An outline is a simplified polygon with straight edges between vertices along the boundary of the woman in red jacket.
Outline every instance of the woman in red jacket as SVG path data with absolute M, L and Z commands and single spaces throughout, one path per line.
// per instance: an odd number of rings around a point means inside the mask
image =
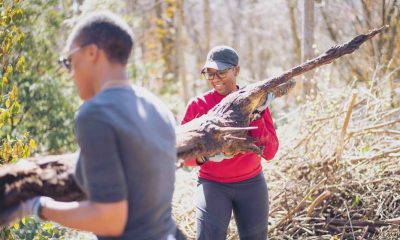
M 226 238 L 227 228 L 233 211 L 237 224 L 240 239 L 263 240 L 267 239 L 268 215 L 268 192 L 266 182 L 262 173 L 261 156 L 251 152 L 245 152 L 228 157 L 221 154 L 209 157 L 205 156 L 201 158 L 187 161 L 185 165 L 200 165 L 199 177 L 196 198 L 196 208 L 197 228 L 196 239 L 218 240 Z M 223 99 L 227 95 L 237 90 L 236 78 L 240 71 L 239 58 L 235 50 L 226 46 L 216 46 L 208 53 L 207 60 L 202 70 L 202 74 L 212 85 L 213 89 L 194 99 L 188 104 L 182 123 L 186 123 L 205 114 Z M 256 144 L 264 147 L 262 157 L 267 160 L 272 159 L 277 151 L 279 144 L 267 104 L 273 97 L 270 93 L 260 118 L 250 123 L 250 126 L 258 126 L 256 130 L 251 130 L 249 134 L 257 139 Z

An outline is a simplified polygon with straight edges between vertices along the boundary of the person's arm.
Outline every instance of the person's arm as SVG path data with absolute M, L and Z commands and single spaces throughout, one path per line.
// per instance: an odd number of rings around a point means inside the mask
M 42 207 L 41 213 L 41 217 L 47 220 L 53 221 L 67 227 L 92 232 L 97 235 L 114 237 L 119 236 L 123 233 L 128 216 L 128 204 L 127 200 L 110 203 L 97 203 L 89 201 L 75 202 L 61 202 L 51 201 L 47 202 L 45 206 Z
M 185 111 L 184 116 L 181 122 L 181 126 L 182 125 L 193 120 L 194 119 L 199 117 L 203 115 L 204 113 L 201 112 L 201 108 L 200 107 L 196 102 L 195 100 L 191 100 L 187 106 Z M 183 161 L 183 165 L 186 166 L 198 166 L 203 164 L 204 162 L 205 164 L 204 159 L 198 159 L 192 158 L 194 159 L 186 159 Z
M 255 121 L 254 121 L 249 125 L 253 126 L 257 126 L 259 128 L 250 131 L 250 136 L 257 138 L 256 144 L 264 146 L 263 155 L 262 153 L 263 158 L 267 160 L 271 160 L 275 155 L 277 151 L 279 146 L 279 142 L 276 133 L 271 115 L 267 107 L 264 112 L 262 117 Z
M 88 196 L 88 201 L 76 203 L 66 203 L 54 202 L 44 206 L 43 211 L 43 217 L 60 223 L 66 226 L 93 232 L 97 235 L 106 236 L 118 236 L 123 233 L 128 217 L 128 206 L 127 197 L 129 188 L 125 180 L 124 167 L 119 155 L 118 142 L 114 128 L 109 123 L 104 121 L 105 115 L 100 111 L 94 110 L 83 114 L 76 119 L 76 133 L 78 142 L 80 149 L 79 169 L 77 168 L 84 181 L 84 189 Z

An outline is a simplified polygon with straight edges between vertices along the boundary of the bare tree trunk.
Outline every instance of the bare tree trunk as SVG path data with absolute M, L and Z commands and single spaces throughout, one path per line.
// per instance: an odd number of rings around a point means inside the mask
M 199 56 L 198 61 L 200 62 L 200 66 L 202 66 L 203 65 L 206 58 L 206 56 L 211 47 L 210 45 L 211 39 L 211 21 L 210 8 L 210 4 L 209 0 L 205 0 L 203 4 L 204 4 L 203 8 L 204 28 L 204 44 L 202 44 L 202 52 L 204 53 Z M 208 80 L 205 85 L 206 87 L 207 85 L 207 90 L 210 86 Z
M 297 32 L 297 23 L 295 13 L 295 9 L 297 5 L 298 1 L 296 0 L 294 1 L 290 0 L 286 0 L 289 13 L 290 25 L 292 37 L 293 38 L 295 54 L 296 64 L 300 62 L 301 62 L 301 42 Z
M 187 159 L 203 156 L 210 156 L 222 151 L 231 154 L 250 151 L 259 153 L 263 150 L 254 144 L 253 139 L 246 133 L 253 128 L 248 126 L 252 119 L 254 110 L 264 102 L 268 93 L 273 92 L 277 97 L 285 95 L 294 85 L 293 77 L 298 76 L 318 67 L 327 64 L 344 55 L 352 53 L 363 43 L 385 29 L 387 27 L 381 27 L 366 34 L 360 35 L 345 44 L 332 47 L 321 55 L 289 70 L 278 76 L 254 83 L 228 95 L 205 115 L 177 128 L 177 150 L 178 158 Z M 22 160 L 16 164 L 5 165 L 0 168 L 0 223 L 7 213 L 8 209 L 23 200 L 40 195 L 45 195 L 60 200 L 68 201 L 82 199 L 86 197 L 75 183 L 73 173 L 75 164 L 73 155 L 60 155 L 40 160 L 36 159 Z
M 176 14 L 176 7 L 171 1 L 165 1 L 166 5 L 163 9 L 163 4 L 156 4 L 155 8 L 157 17 L 156 26 L 156 35 L 161 45 L 161 57 L 164 69 L 163 70 L 163 75 L 161 81 L 161 87 L 166 80 L 172 80 L 178 77 L 174 67 L 175 63 L 174 58 L 175 54 L 174 47 L 174 43 L 175 37 L 173 33 L 172 29 L 175 29 L 174 23 L 174 19 Z M 169 77 L 172 72 L 174 74 L 173 78 Z
M 302 24 L 303 26 L 302 33 L 302 62 L 304 62 L 313 57 L 314 31 L 314 0 L 304 0 L 303 7 L 303 20 Z M 314 76 L 313 72 L 309 72 L 304 75 L 303 80 L 303 96 L 314 94 L 316 89 L 314 82 L 313 76 Z
M 248 48 L 248 54 L 247 59 L 249 59 L 246 64 L 247 64 L 247 67 L 250 71 L 250 78 L 256 80 L 257 78 L 256 64 L 255 55 L 255 46 L 254 42 L 255 34 L 248 34 L 247 38 Z M 255 29 L 256 27 L 255 15 L 251 14 L 248 18 L 249 23 L 248 24 L 248 28 L 251 29 Z M 250 4 L 250 8 L 254 9 L 257 2 L 256 0 L 252 0 Z
M 242 0 L 237 0 L 235 1 L 229 1 L 228 6 L 231 13 L 235 13 L 230 15 L 230 17 L 232 24 L 232 47 L 237 50 L 240 46 L 240 37 L 242 30 L 242 24 L 243 20 L 242 16 L 243 2 Z
M 185 18 L 185 23 L 184 27 L 187 35 L 184 37 L 189 37 L 193 44 L 191 48 L 195 49 L 196 69 L 198 75 L 199 73 L 198 71 L 203 64 L 209 47 L 210 37 L 210 31 L 209 20 L 206 20 L 206 18 L 209 19 L 209 8 L 208 1 L 205 1 L 203 7 L 203 15 L 204 21 L 199 25 L 197 21 L 191 17 L 191 6 L 189 5 L 187 10 L 189 13 L 187 18 Z M 191 95 L 193 96 L 197 95 L 199 91 L 202 91 L 207 88 L 203 87 L 208 83 L 204 82 L 198 81 L 197 75 L 190 83 L 189 91 L 191 91 Z M 200 32 L 196 27 L 201 25 L 205 31 Z
M 400 4 L 398 0 L 392 0 L 390 7 L 388 6 L 387 16 L 383 16 L 383 19 L 386 19 L 385 23 L 392 26 L 389 30 L 389 35 L 387 39 L 387 50 L 383 57 L 383 61 L 387 66 L 387 70 L 386 75 L 391 74 L 393 76 L 388 78 L 388 83 L 393 106 L 397 104 L 395 96 L 396 96 L 396 85 L 393 80 L 400 78 L 400 71 L 394 72 L 396 67 L 400 65 L 400 60 L 398 56 L 400 49 L 400 44 L 395 44 L 399 42 L 398 37 L 398 31 L 400 28 Z M 385 0 L 384 2 L 382 7 L 385 7 Z M 379 48 L 382 49 L 382 47 Z
M 184 100 L 184 102 L 188 102 L 189 100 L 189 94 L 188 85 L 186 77 L 184 55 L 184 47 L 185 45 L 182 37 L 184 18 L 184 14 L 183 7 L 184 1 L 182 0 L 177 0 L 177 4 L 176 25 L 175 50 L 176 52 L 175 71 L 180 82 L 182 87 L 181 88 L 181 94 Z
M 211 39 L 210 32 L 210 5 L 209 0 L 204 0 L 204 33 L 205 39 L 204 46 L 205 52 L 209 51 L 210 49 L 210 37 Z
M 377 2 L 376 0 L 361 0 L 363 13 L 363 17 L 364 21 L 363 22 L 369 30 L 374 24 L 374 11 L 375 11 L 374 7 Z M 379 49 L 377 44 L 375 41 L 371 41 L 370 43 L 372 54 L 373 52 L 373 57 L 375 61 L 375 64 L 380 64 L 380 58 L 381 60 L 380 54 L 380 49 Z

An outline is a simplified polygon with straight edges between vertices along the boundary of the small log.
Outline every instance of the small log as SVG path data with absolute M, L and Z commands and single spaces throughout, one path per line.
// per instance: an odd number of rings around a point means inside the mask
M 60 201 L 65 201 L 82 200 L 86 198 L 85 194 L 81 190 L 76 183 L 73 174 L 77 157 L 77 154 L 64 154 L 66 155 L 52 156 L 46 156 L 35 158 L 31 158 L 19 161 L 15 164 L 10 164 L 0 167 L 0 215 L 2 210 L 13 206 L 18 202 L 37 196 L 48 196 Z

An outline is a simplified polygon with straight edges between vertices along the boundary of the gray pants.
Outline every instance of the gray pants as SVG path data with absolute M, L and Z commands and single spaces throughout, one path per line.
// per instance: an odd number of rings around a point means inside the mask
M 222 240 L 226 239 L 228 225 L 233 211 L 237 224 L 239 235 L 241 240 L 267 240 L 268 214 L 269 207 L 268 202 L 268 192 L 266 182 L 262 173 L 255 177 L 241 182 L 231 183 L 221 183 L 199 178 L 196 197 L 196 208 L 197 228 L 196 239 L 201 240 Z

